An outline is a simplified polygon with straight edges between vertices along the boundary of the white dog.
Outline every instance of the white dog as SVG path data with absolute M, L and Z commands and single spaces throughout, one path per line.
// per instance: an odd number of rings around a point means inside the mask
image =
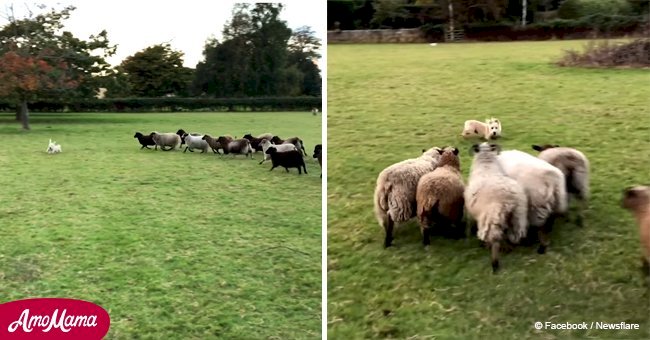
M 501 124 L 499 120 L 495 118 L 486 119 L 485 123 L 475 120 L 469 120 L 465 121 L 463 130 L 461 136 L 465 138 L 475 137 L 477 136 L 482 137 L 487 140 L 493 139 L 501 136 Z
M 59 153 L 63 151 L 62 150 L 61 145 L 58 144 L 50 139 L 49 142 L 46 152 L 49 154 Z

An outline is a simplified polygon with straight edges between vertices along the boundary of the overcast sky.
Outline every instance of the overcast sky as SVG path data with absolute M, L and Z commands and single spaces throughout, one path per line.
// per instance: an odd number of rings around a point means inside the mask
M 108 59 L 111 64 L 117 65 L 125 58 L 151 45 L 168 42 L 175 49 L 185 53 L 184 64 L 188 67 L 194 67 L 202 58 L 202 53 L 205 42 L 211 35 L 220 38 L 223 27 L 230 18 L 234 2 L 255 2 L 253 1 L 204 0 L 184 0 L 180 1 L 164 0 L 153 1 L 133 0 L 94 1 L 86 0 L 51 0 L 31 1 L 0 0 L 1 26 L 6 24 L 5 14 L 9 5 L 13 4 L 17 17 L 24 17 L 26 6 L 38 13 L 38 9 L 35 4 L 44 4 L 59 9 L 72 4 L 78 9 L 73 11 L 69 20 L 65 22 L 66 29 L 72 32 L 77 37 L 83 39 L 106 29 L 110 43 L 118 45 L 116 55 Z M 324 43 L 326 31 L 326 0 L 286 0 L 282 2 L 285 6 L 280 17 L 293 29 L 303 26 L 310 26 Z

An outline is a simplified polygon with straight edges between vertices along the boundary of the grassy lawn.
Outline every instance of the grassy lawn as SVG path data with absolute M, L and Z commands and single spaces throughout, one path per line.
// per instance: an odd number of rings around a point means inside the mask
M 321 140 L 321 118 L 304 113 L 89 114 L 33 115 L 31 132 L 24 133 L 10 115 L 0 116 L 0 136 L 5 144 L 0 153 L 0 302 L 31 297 L 67 297 L 88 300 L 101 305 L 112 317 L 108 339 L 156 338 L 303 339 L 319 338 L 321 333 L 321 185 L 319 164 L 310 156 L 306 161 L 308 174 L 299 176 L 295 168 L 288 175 L 281 167 L 269 173 L 270 164 L 258 165 L 262 153 L 254 155 L 255 160 L 189 152 L 142 150 L 133 135 L 137 131 L 175 132 L 179 128 L 218 135 L 272 132 L 282 137 L 301 136 L 309 153 Z M 49 137 L 62 144 L 63 153 L 51 156 L 45 153 Z
M 581 48 L 586 41 L 555 41 L 547 42 L 416 45 L 329 45 L 328 55 L 328 338 L 336 339 L 381 338 L 437 339 L 469 339 L 650 338 L 650 297 L 640 272 L 640 250 L 638 229 L 631 215 L 619 206 L 624 186 L 650 181 L 648 166 L 650 159 L 650 70 L 606 70 L 558 68 L 552 64 L 566 48 Z M 519 149 L 535 154 L 530 144 L 552 143 L 579 148 L 592 162 L 592 198 L 583 230 L 569 222 L 559 221 L 553 231 L 547 254 L 538 256 L 535 246 L 517 248 L 501 257 L 501 272 L 492 276 L 488 250 L 480 247 L 478 240 L 454 240 L 434 237 L 429 251 L 423 250 L 419 228 L 415 220 L 401 226 L 395 234 L 394 247 L 383 249 L 384 232 L 373 216 L 373 196 L 377 174 L 388 165 L 419 155 L 424 147 L 452 145 L 459 147 L 465 181 L 472 161 L 467 149 L 474 143 L 459 137 L 465 119 L 484 119 L 494 115 L 502 121 L 504 138 L 500 142 L 504 149 Z M 559 323 L 598 322 L 639 324 L 640 330 L 534 330 L 534 321 Z

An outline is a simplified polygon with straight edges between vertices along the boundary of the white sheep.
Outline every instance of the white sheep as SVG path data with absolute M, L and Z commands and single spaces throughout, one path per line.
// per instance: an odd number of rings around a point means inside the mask
M 374 195 L 374 210 L 376 218 L 385 231 L 385 239 L 384 246 L 387 247 L 391 246 L 393 235 L 394 224 L 407 221 L 416 215 L 416 190 L 419 179 L 424 175 L 436 169 L 442 148 L 434 147 L 428 150 L 422 150 L 423 154 L 416 158 L 408 159 L 392 165 L 384 169 L 379 175 L 377 179 Z
M 516 244 L 527 235 L 527 211 L 528 201 L 523 188 L 513 179 L 506 175 L 497 158 L 500 149 L 498 145 L 483 143 L 479 145 L 474 145 L 471 150 L 475 153 L 471 167 L 469 179 L 464 195 L 465 206 L 469 214 L 477 221 L 478 229 L 477 236 L 490 247 L 493 273 L 499 269 L 499 256 L 500 246 L 504 239 L 504 234 L 511 243 Z
M 154 131 L 152 134 L 155 144 L 156 142 L 156 147 L 160 147 L 162 151 L 167 151 L 172 150 L 180 146 L 181 142 L 181 137 L 175 133 L 159 133 Z M 170 147 L 169 149 L 165 149 L 165 147 Z
M 581 152 L 575 149 L 556 145 L 550 145 L 532 145 L 533 149 L 540 152 L 538 157 L 558 168 L 564 174 L 566 181 L 566 190 L 568 195 L 578 200 L 578 214 L 576 218 L 576 223 L 579 227 L 583 225 L 584 215 L 587 208 L 590 192 L 589 184 L 590 170 L 589 162 L 586 156 Z
M 543 254 L 549 243 L 548 234 L 553 226 L 556 216 L 565 214 L 567 210 L 567 197 L 565 185 L 565 177 L 559 169 L 544 161 L 527 153 L 517 150 L 508 150 L 500 153 L 497 157 L 506 174 L 517 181 L 524 188 L 528 201 L 528 225 L 537 228 L 540 243 L 538 253 Z
M 291 144 L 285 144 L 273 145 L 270 141 L 266 139 L 261 139 L 263 140 L 259 143 L 262 147 L 264 156 L 262 160 L 258 163 L 261 164 L 267 160 L 271 160 L 271 155 L 266 153 L 269 147 L 273 146 L 279 152 L 284 152 L 294 150 L 298 150 L 295 145 Z
M 189 149 L 190 152 L 194 152 L 193 149 L 200 149 L 203 153 L 207 152 L 210 147 L 207 141 L 203 139 L 204 135 L 192 135 L 185 133 L 182 138 L 185 141 L 186 147 L 184 151 L 185 153 Z

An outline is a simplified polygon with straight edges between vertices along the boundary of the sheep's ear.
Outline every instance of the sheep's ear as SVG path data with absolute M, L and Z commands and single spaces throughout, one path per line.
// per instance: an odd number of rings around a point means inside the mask
M 427 150 L 426 149 L 422 149 L 422 153 L 425 153 Z
M 496 151 L 498 155 L 501 151 L 501 146 L 497 144 L 490 144 L 491 149 L 492 151 Z
M 478 153 L 479 151 L 479 146 L 478 144 L 474 144 L 469 150 L 469 155 L 471 156 L 475 154 L 473 153 Z
M 437 151 L 440 152 L 438 153 L 442 155 L 444 153 L 444 149 L 437 149 Z
M 556 148 L 559 147 L 560 147 L 560 146 L 556 144 L 552 146 Z
M 453 151 L 454 155 L 458 155 L 459 153 L 459 149 L 455 147 L 454 146 Z
M 531 146 L 533 150 L 538 151 L 542 151 L 542 147 L 537 145 L 533 145 Z

